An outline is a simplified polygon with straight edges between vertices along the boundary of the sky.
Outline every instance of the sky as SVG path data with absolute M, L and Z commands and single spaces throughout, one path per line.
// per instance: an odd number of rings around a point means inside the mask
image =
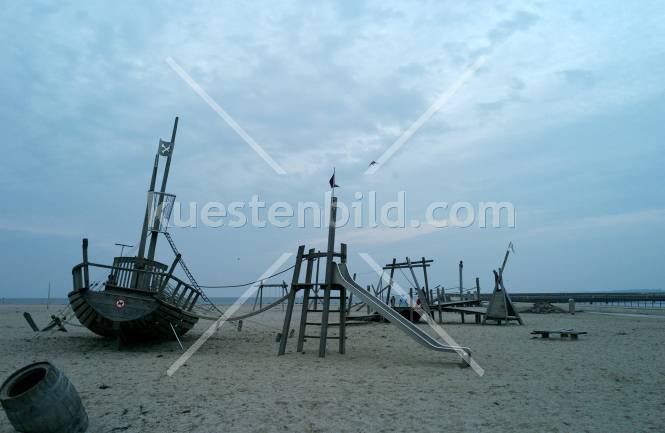
M 334 166 L 339 200 L 350 204 L 359 193 L 375 192 L 381 207 L 404 191 L 406 220 L 422 217 L 429 204 L 437 202 L 511 202 L 515 210 L 515 227 L 485 228 L 383 227 L 341 227 L 336 239 L 349 245 L 349 268 L 362 284 L 376 284 L 378 278 L 357 253 L 367 253 L 378 263 L 425 257 L 434 261 L 429 274 L 430 285 L 457 286 L 457 263 L 463 259 L 466 287 L 478 276 L 484 292 L 491 290 L 492 269 L 498 269 L 509 241 L 516 247 L 504 274 L 507 289 L 516 292 L 641 289 L 665 289 L 662 271 L 665 234 L 664 137 L 665 97 L 665 6 L 660 2 L 486 2 L 466 4 L 450 1 L 414 2 L 370 1 L 338 2 L 38 2 L 11 2 L 1 9 L 0 122 L 3 134 L 0 163 L 0 264 L 2 297 L 45 297 L 50 282 L 54 296 L 64 297 L 71 288 L 71 268 L 81 261 L 81 238 L 89 237 L 91 261 L 108 264 L 119 251 L 115 243 L 138 244 L 153 158 L 160 138 L 169 140 L 175 115 L 180 118 L 168 189 L 181 203 L 248 202 L 254 194 L 267 203 L 324 202 Z M 255 280 L 284 252 L 295 253 L 299 244 L 325 249 L 325 227 L 172 227 L 171 234 L 200 284 L 231 284 Z M 179 65 L 287 173 L 278 174 L 175 72 L 167 58 Z M 479 61 L 483 63 L 373 175 L 364 174 L 370 161 L 376 160 Z M 174 256 L 162 238 L 158 258 L 169 264 Z M 210 289 L 210 296 L 234 296 L 242 290 Z

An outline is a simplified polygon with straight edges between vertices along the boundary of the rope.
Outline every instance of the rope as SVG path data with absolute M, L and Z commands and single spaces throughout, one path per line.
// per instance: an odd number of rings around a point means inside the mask
M 254 316 L 264 312 L 273 308 L 287 300 L 291 294 L 287 294 L 268 305 L 258 310 L 253 311 L 248 313 L 241 314 L 233 316 L 227 319 L 227 321 L 234 321 L 243 320 L 246 318 Z
M 406 279 L 409 284 L 415 288 L 416 286 L 415 282 L 413 282 L 409 279 L 401 268 L 398 268 L 401 273 L 405 279 Z
M 65 318 L 68 313 L 69 315 L 69 310 L 71 310 L 72 314 L 73 312 L 72 308 L 70 303 L 69 305 L 62 309 L 58 315 L 59 316 Z M 86 328 L 85 326 L 79 323 L 75 323 L 70 320 L 65 319 L 61 321 L 63 322 L 62 323 L 72 326 L 77 327 Z
M 199 285 L 199 287 L 204 288 L 235 288 L 249 286 L 258 282 L 261 282 L 265 280 L 276 276 L 284 273 L 294 268 L 295 268 L 295 264 L 288 268 L 271 275 L 262 279 L 246 283 L 241 284 L 229 285 Z

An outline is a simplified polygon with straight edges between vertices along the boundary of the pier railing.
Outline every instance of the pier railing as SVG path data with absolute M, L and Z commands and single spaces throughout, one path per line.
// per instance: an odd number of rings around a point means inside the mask
M 601 306 L 631 308 L 661 308 L 665 307 L 665 293 L 661 292 L 569 292 L 547 293 L 519 293 L 511 292 L 510 297 L 513 302 L 518 302 L 533 303 L 537 302 L 560 303 L 568 303 L 568 299 L 572 299 L 579 304 L 587 304 Z M 490 294 L 482 294 L 480 299 L 489 300 Z

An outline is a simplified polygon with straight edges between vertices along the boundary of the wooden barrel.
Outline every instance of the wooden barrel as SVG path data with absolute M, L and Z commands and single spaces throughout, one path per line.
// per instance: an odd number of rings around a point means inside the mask
M 48 362 L 38 362 L 22 368 L 13 373 L 2 385 L 0 389 L 0 401 L 11 423 L 17 431 L 28 433 L 84 433 L 88 426 L 88 418 L 77 391 L 64 374 Z

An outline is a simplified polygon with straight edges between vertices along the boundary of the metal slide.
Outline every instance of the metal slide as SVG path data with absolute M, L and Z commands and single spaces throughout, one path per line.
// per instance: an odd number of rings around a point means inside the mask
M 342 263 L 338 264 L 334 262 L 333 277 L 333 284 L 338 284 L 349 290 L 361 299 L 383 317 L 399 328 L 417 342 L 429 349 L 437 351 L 448 352 L 458 352 L 461 350 L 470 354 L 470 348 L 450 346 L 445 344 L 437 340 L 403 317 L 396 311 L 380 299 L 364 289 L 354 282 L 348 271 L 346 264 Z

